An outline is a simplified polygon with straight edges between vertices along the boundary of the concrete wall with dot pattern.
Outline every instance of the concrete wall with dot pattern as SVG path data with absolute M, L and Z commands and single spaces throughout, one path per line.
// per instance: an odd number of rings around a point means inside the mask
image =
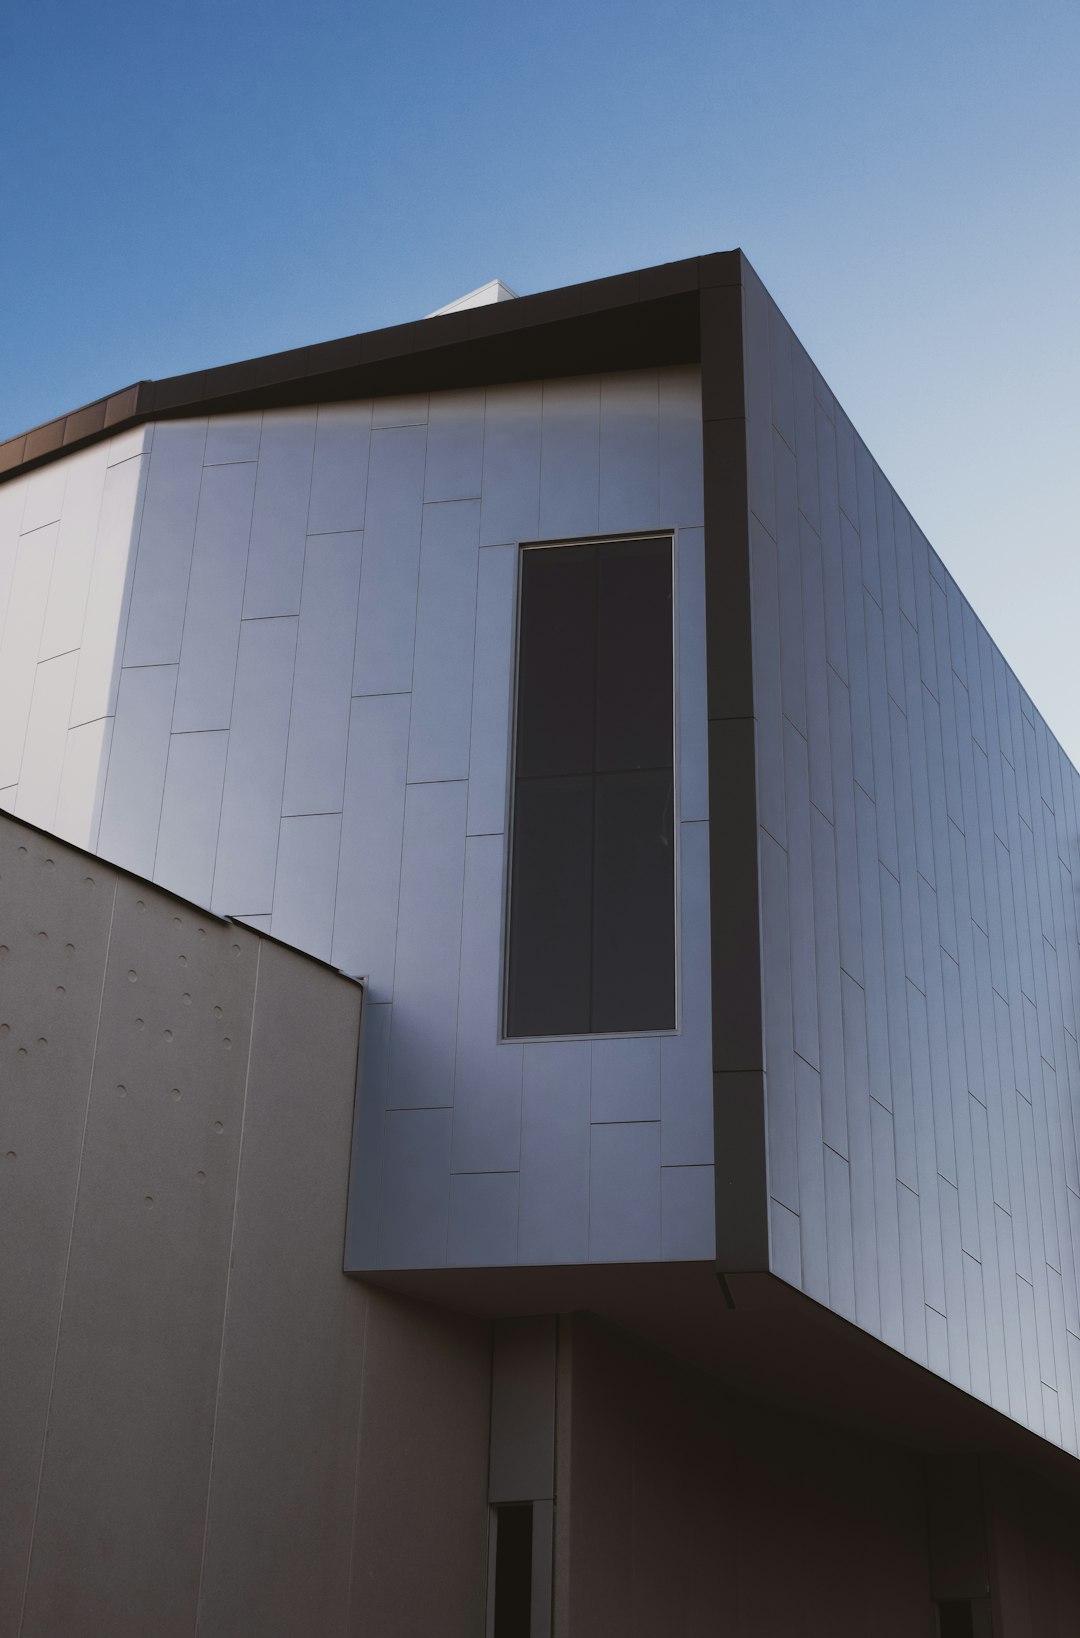
M 0 821 L 0 1638 L 52 1638 L 59 1633 L 243 1635 L 415 1631 L 476 1632 L 485 1579 L 489 1341 L 486 1327 L 368 1292 L 341 1272 L 361 1000 L 360 986 L 278 942 L 221 919 L 2 814 Z

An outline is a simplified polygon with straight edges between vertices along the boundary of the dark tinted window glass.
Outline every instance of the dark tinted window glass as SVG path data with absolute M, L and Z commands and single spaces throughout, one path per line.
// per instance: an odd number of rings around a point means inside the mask
M 672 574 L 670 539 L 527 550 L 523 553 L 506 1031 L 512 1036 L 561 1035 L 671 1028 L 675 1022 Z
M 531 1504 L 503 1506 L 496 1508 L 494 1611 L 493 1629 L 495 1638 L 530 1638 L 531 1609 L 532 1537 L 533 1508 Z

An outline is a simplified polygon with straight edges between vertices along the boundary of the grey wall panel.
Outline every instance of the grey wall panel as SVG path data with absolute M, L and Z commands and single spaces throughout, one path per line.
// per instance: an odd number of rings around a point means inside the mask
M 52 523 L 20 536 L 11 587 L 8 612 L 0 645 L 0 696 L 5 704 L 0 719 L 0 786 L 18 782 L 34 687 L 36 668 L 59 524 Z
M 583 378 L 545 383 L 543 388 L 539 526 L 540 538 L 559 539 L 579 534 L 594 535 L 599 532 L 600 432 L 600 377 Z
M 678 636 L 678 683 L 677 716 L 679 782 L 679 816 L 682 821 L 706 820 L 708 816 L 708 743 L 707 704 L 699 681 L 705 673 L 705 578 L 703 529 L 679 529 L 676 545 L 677 594 L 680 613 Z
M 428 421 L 430 397 L 425 393 L 391 395 L 377 398 L 372 405 L 372 429 L 392 427 L 423 425 Z
M 707 826 L 699 822 L 679 826 L 680 918 L 679 961 L 679 1033 L 660 1039 L 662 1144 L 663 1164 L 705 1164 L 713 1160 L 711 1031 L 701 1025 L 709 1016 L 709 868 Z
M 332 948 L 341 818 L 338 813 L 282 818 L 280 833 L 272 928 L 274 936 L 329 961 Z
M 198 509 L 207 424 L 203 418 L 165 423 L 157 429 L 150 460 L 123 653 L 126 667 L 174 663 L 179 660 L 186 598 Z
M 198 903 L 210 904 L 229 736 L 224 730 L 171 735 L 154 872 L 156 880 Z
M 701 392 L 700 368 L 692 365 L 659 371 L 659 516 L 665 519 L 677 519 L 682 526 L 703 522 L 703 499 Z M 702 503 L 700 515 L 695 519 L 688 509 L 696 496 Z
M 187 596 L 173 724 L 175 732 L 228 728 L 230 720 L 256 474 L 254 462 L 207 466 L 203 472 Z
M 20 815 L 45 828 L 53 828 L 66 747 L 70 712 L 78 655 L 73 651 L 42 662 L 37 665 L 19 781 L 19 793 L 15 811 Z
M 641 530 L 672 521 L 663 519 L 660 512 L 659 471 L 659 382 L 655 370 L 601 379 L 600 449 L 601 453 L 600 520 L 601 531 Z
M 663 1259 L 672 1261 L 712 1260 L 716 1253 L 715 1208 L 715 1169 L 711 1166 L 665 1166 L 661 1168 L 661 1242 Z
M 517 1262 L 517 1238 L 519 1173 L 515 1170 L 506 1173 L 490 1172 L 451 1175 L 446 1261 L 450 1266 L 495 1266 Z
M 243 607 L 244 619 L 295 614 L 299 611 L 317 414 L 313 409 L 264 412 L 260 442 L 259 469 L 251 527 L 251 539 Z
M 480 501 L 462 500 L 425 505 L 421 541 L 408 772 L 410 782 L 466 779 L 469 774 L 469 759 L 477 589 L 477 571 Z
M 660 1123 L 616 1123 L 591 1127 L 589 1255 L 592 1262 L 655 1261 L 661 1258 L 660 1211 Z
M 521 1183 L 518 1260 L 525 1265 L 585 1262 L 589 1255 L 590 1145 L 590 1083 L 589 1044 L 580 1042 L 530 1043 L 524 1047 L 524 1076 L 521 1127 Z
M 425 501 L 432 502 L 479 498 L 481 491 L 484 436 L 485 394 L 481 387 L 433 394 L 430 400 L 424 494 Z
M 349 697 L 353 667 L 363 536 L 355 532 L 309 537 L 305 559 L 282 811 L 286 814 L 336 813 L 342 810 L 349 729 Z
M 376 1267 L 378 1251 L 383 1128 L 388 1090 L 389 1048 L 392 1004 L 371 1002 L 365 992 L 360 1036 L 352 1137 L 352 1164 L 345 1238 L 345 1267 Z
M 212 904 L 231 913 L 265 913 L 273 905 L 274 887 L 297 628 L 296 618 L 251 620 L 242 622 Z
M 591 1120 L 595 1123 L 618 1121 L 653 1121 L 661 1118 L 660 1072 L 661 1040 L 612 1039 L 593 1042 L 591 1048 Z
M 539 531 L 539 508 L 543 387 L 540 383 L 494 387 L 487 389 L 480 540 L 483 545 L 537 539 Z
M 523 1052 L 521 1043 L 501 1041 L 501 966 L 503 838 L 495 836 L 469 837 L 466 842 L 453 1096 L 454 1122 L 451 1166 L 456 1172 L 511 1171 L 520 1165 Z
M 506 826 L 508 802 L 515 608 L 518 548 L 512 545 L 487 548 L 479 553 L 470 730 L 469 765 L 468 834 L 500 834 Z
M 96 849 L 106 774 L 115 719 L 108 717 L 68 729 L 53 826 L 59 835 L 80 846 Z
M 68 470 L 52 575 L 39 654 L 41 660 L 76 650 L 81 644 L 97 528 L 105 480 L 108 443 L 76 453 L 65 464 Z
M 359 531 L 363 526 L 365 508 L 371 425 L 371 404 L 319 405 L 317 421 L 307 528 L 309 534 Z
M 71 718 L 72 727 L 114 714 L 125 628 L 134 574 L 135 544 L 139 535 L 150 457 L 144 454 L 108 466 L 99 516 Z
M 383 1124 L 380 1211 L 379 1263 L 385 1267 L 429 1268 L 445 1265 L 450 1176 L 449 1171 L 451 1112 L 448 1108 L 388 1109 Z
M 364 559 L 360 588 L 353 694 L 407 691 L 411 688 L 427 428 L 419 426 L 385 428 L 372 435 L 365 526 Z
M 347 972 L 366 977 L 368 997 L 374 1002 L 389 1001 L 393 994 L 410 704 L 409 695 L 384 695 L 352 700 L 335 920 L 334 963 Z
M 124 668 L 121 677 L 98 842 L 101 853 L 150 878 L 153 874 L 169 748 L 171 720 L 177 671 L 176 665 Z
M 453 1104 L 454 1066 L 457 1026 L 458 974 L 461 941 L 467 787 L 463 782 L 408 786 L 405 806 L 391 1049 L 391 1107 L 448 1106 Z
M 1076 1449 L 1076 1408 L 1068 1359 L 1080 1326 L 1077 1229 L 1080 953 L 1074 895 L 1077 777 L 947 573 L 773 308 L 766 326 L 747 322 L 748 381 L 770 380 L 776 533 L 763 500 L 754 521 L 754 634 L 770 1185 L 774 1199 L 772 1269 L 909 1355 L 1069 1449 Z M 818 1225 L 824 1162 L 825 1265 Z
M 204 455 L 204 466 L 258 461 L 262 421 L 262 412 L 215 416 L 209 420 Z

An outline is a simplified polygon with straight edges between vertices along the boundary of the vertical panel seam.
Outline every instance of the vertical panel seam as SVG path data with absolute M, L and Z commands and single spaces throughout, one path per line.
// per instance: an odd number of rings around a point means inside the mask
M 18 1630 L 19 1636 L 23 1632 L 43 1478 L 49 1425 L 51 1414 L 71 1256 L 89 1117 L 105 991 L 107 982 L 120 877 L 118 872 L 114 877 L 114 885 L 109 917 L 109 928 L 104 956 L 102 978 L 86 1094 L 86 1099 L 65 1261 L 59 1308 L 57 1313 L 56 1334 L 39 1465 Z
M 219 1356 L 215 1387 L 213 1418 L 208 1466 L 204 1526 L 196 1604 L 194 1631 L 197 1638 L 202 1622 L 206 1564 L 209 1541 L 212 1488 L 218 1421 L 225 1354 L 240 1187 L 252 1060 L 255 1038 L 255 1018 L 258 1001 L 260 971 L 264 940 L 259 937 L 256 961 L 256 970 L 251 1002 L 247 1057 L 235 1180 L 224 1300 L 222 1310 Z

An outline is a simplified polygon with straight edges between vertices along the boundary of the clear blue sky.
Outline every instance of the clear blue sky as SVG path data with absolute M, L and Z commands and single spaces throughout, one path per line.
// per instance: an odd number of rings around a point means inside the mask
M 0 438 L 145 376 L 161 376 L 414 317 L 497 275 L 522 292 L 741 244 L 1074 758 L 1080 759 L 1080 12 L 1077 0 L 681 0 L 545 0 L 539 7 L 464 0 L 457 4 L 143 0 L 41 0 L 7 8 L 0 26 L 3 257 L 0 261 Z

